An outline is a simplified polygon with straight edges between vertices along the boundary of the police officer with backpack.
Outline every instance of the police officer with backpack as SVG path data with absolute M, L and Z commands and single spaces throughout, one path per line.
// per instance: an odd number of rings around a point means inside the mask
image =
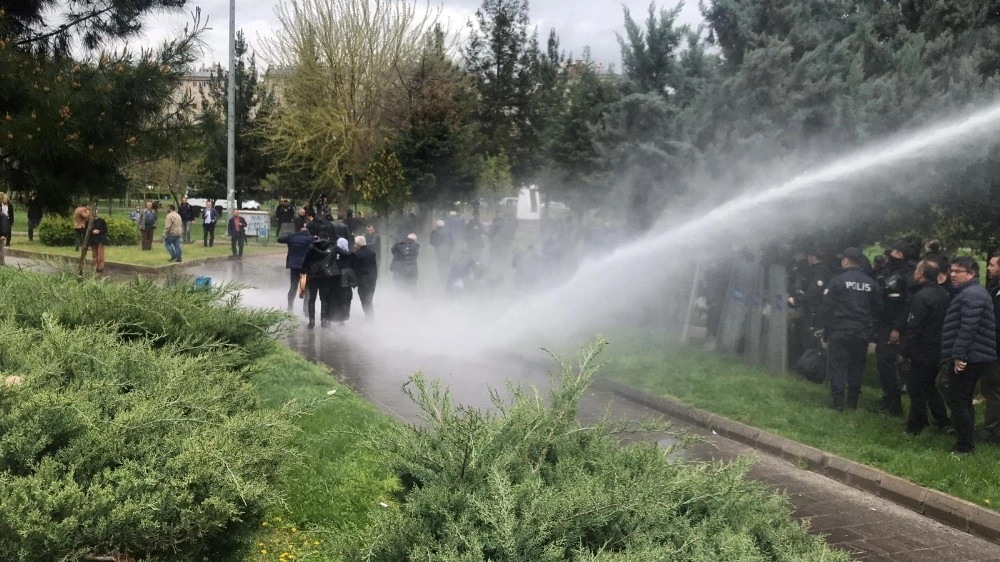
M 824 293 L 820 314 L 823 337 L 827 340 L 829 357 L 828 370 L 832 397 L 831 408 L 838 411 L 857 408 L 869 344 L 875 319 L 882 309 L 881 291 L 876 281 L 860 268 L 867 260 L 858 248 L 848 248 L 839 256 L 842 272 L 830 280 Z

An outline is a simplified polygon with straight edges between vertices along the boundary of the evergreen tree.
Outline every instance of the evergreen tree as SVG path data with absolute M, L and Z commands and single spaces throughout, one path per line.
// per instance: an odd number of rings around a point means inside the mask
M 600 176 L 599 157 L 596 144 L 597 126 L 610 110 L 611 106 L 620 97 L 613 76 L 598 76 L 587 48 L 582 60 L 574 64 L 571 70 L 565 98 L 550 130 L 545 148 L 549 164 L 544 182 L 551 198 L 567 202 L 571 208 L 580 213 L 603 202 L 606 194 L 605 178 Z
M 444 30 L 438 25 L 425 41 L 420 57 L 409 71 L 402 122 L 398 126 L 401 134 L 392 147 L 405 171 L 407 182 L 411 186 L 413 201 L 433 207 L 452 201 L 468 199 L 473 193 L 480 163 L 473 151 L 476 143 L 475 110 L 476 101 L 474 84 L 449 57 L 446 51 Z
M 629 9 L 624 6 L 625 26 L 626 36 L 616 35 L 621 49 L 623 74 L 630 90 L 643 93 L 655 92 L 669 98 L 676 92 L 682 80 L 677 53 L 687 31 L 686 26 L 676 26 L 676 20 L 682 6 L 678 5 L 672 10 L 661 9 L 657 15 L 654 3 L 650 3 L 645 30 L 640 29 L 639 25 L 632 19 Z
M 58 14 L 57 5 L 49 2 L 0 3 L 0 167 L 0 180 L 8 189 L 23 193 L 35 189 L 46 208 L 63 212 L 75 197 L 124 191 L 127 179 L 123 169 L 130 162 L 159 157 L 168 152 L 177 130 L 188 126 L 186 115 L 191 108 L 191 100 L 174 100 L 175 89 L 195 56 L 201 25 L 199 19 L 180 36 L 156 50 L 128 51 L 95 51 L 109 41 L 131 37 L 141 30 L 141 17 L 150 10 L 175 8 L 182 4 L 172 0 L 106 1 L 65 4 L 66 14 Z
M 998 57 L 990 46 L 1000 44 L 996 2 L 873 2 L 866 0 L 823 2 L 713 0 L 703 5 L 711 39 L 719 48 L 724 66 L 718 88 L 712 88 L 684 118 L 687 128 L 696 134 L 711 176 L 730 179 L 768 176 L 759 163 L 785 159 L 802 163 L 825 160 L 832 151 L 896 133 L 986 102 L 998 86 Z M 956 156 L 918 174 L 872 178 L 864 195 L 852 198 L 853 207 L 846 212 L 858 225 L 867 221 L 869 239 L 912 228 L 916 220 L 930 230 L 926 208 L 900 204 L 913 196 L 901 194 L 924 186 L 939 222 L 964 243 L 986 246 L 1000 242 L 989 225 L 1000 217 L 1000 207 L 992 209 L 991 202 L 999 200 L 991 162 L 995 159 L 988 146 Z M 965 224 L 968 228 L 954 229 L 955 224 Z
M 557 35 L 551 31 L 544 54 L 540 52 L 536 32 L 529 32 L 528 0 L 485 0 L 476 14 L 476 24 L 470 23 L 470 38 L 463 51 L 467 71 L 475 77 L 479 95 L 478 120 L 487 153 L 503 153 L 510 157 L 515 183 L 529 182 L 543 163 L 539 156 L 546 123 L 554 113 L 565 77 L 564 58 L 559 52 Z
M 235 184 L 237 200 L 242 200 L 248 193 L 259 191 L 261 182 L 271 171 L 270 157 L 265 148 L 266 140 L 262 134 L 258 119 L 265 119 L 273 109 L 275 101 L 273 92 L 268 88 L 257 69 L 255 55 L 251 52 L 248 57 L 248 46 L 242 30 L 237 33 L 235 48 L 236 59 L 235 72 L 236 97 L 235 102 Z M 208 187 L 208 191 L 202 191 L 202 195 L 224 198 L 227 194 L 228 128 L 228 71 L 219 67 L 212 74 L 201 110 L 201 117 L 205 135 L 205 151 L 202 163 L 203 185 Z

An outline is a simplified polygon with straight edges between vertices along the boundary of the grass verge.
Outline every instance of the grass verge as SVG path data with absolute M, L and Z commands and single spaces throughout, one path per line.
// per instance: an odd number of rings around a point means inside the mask
M 779 375 L 742 363 L 739 359 L 678 344 L 669 344 L 649 338 L 632 337 L 610 346 L 601 375 L 655 394 L 673 397 L 687 404 L 886 471 L 917 483 L 993 509 L 1000 503 L 1000 480 L 996 476 L 996 468 L 1000 462 L 1000 446 L 980 445 L 974 455 L 956 457 L 950 454 L 955 437 L 929 429 L 911 440 L 903 437 L 903 419 L 887 417 L 871 412 L 882 393 L 871 381 L 866 381 L 859 410 L 842 415 L 830 410 L 828 386 L 811 383 L 795 374 Z
M 250 561 L 326 560 L 342 560 L 348 543 L 342 539 L 367 524 L 372 510 L 384 509 L 380 504 L 396 487 L 395 481 L 368 452 L 358 446 L 361 430 L 376 425 L 397 423 L 334 378 L 325 367 L 311 363 L 282 345 L 277 352 L 260 360 L 259 369 L 252 380 L 268 407 L 284 408 L 290 401 L 307 407 L 307 414 L 297 417 L 296 424 L 301 430 L 294 443 L 300 456 L 293 460 L 281 492 L 285 501 L 284 507 L 268 514 Z
M 142 251 L 139 246 L 106 246 L 105 258 L 107 262 L 156 267 L 168 265 L 169 256 L 160 238 L 156 238 L 151 251 Z M 30 241 L 25 238 L 15 238 L 10 248 L 49 257 L 79 259 L 80 252 L 72 247 L 59 247 L 43 245 L 37 237 Z M 215 245 L 209 248 L 203 246 L 199 237 L 194 244 L 182 244 L 183 261 L 192 261 L 205 258 L 231 256 L 230 240 L 225 236 L 217 237 Z M 248 242 L 244 249 L 244 256 L 268 254 L 285 254 L 287 247 L 273 242 L 266 245 L 256 242 Z M 92 255 L 88 252 L 88 262 Z

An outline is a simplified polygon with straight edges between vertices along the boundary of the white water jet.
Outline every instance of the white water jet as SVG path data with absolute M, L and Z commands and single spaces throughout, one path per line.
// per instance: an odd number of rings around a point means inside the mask
M 686 265 L 686 257 L 719 255 L 720 251 L 732 253 L 732 244 L 723 244 L 733 235 L 740 244 L 761 244 L 789 234 L 783 226 L 782 217 L 796 213 L 791 203 L 825 195 L 836 187 L 848 198 L 868 176 L 913 165 L 918 158 L 921 166 L 930 166 L 975 144 L 981 145 L 997 132 L 1000 121 L 1000 102 L 956 121 L 935 124 L 856 151 L 818 169 L 803 173 L 779 185 L 758 190 L 736 198 L 674 227 L 659 227 L 641 239 L 620 248 L 608 257 L 585 261 L 572 278 L 554 289 L 529 297 L 479 334 L 469 334 L 469 346 L 478 340 L 486 348 L 506 347 L 515 342 L 536 342 L 543 345 L 565 333 L 580 333 L 597 326 L 620 307 L 638 307 L 678 272 L 669 265 Z M 826 209 L 825 216 L 813 216 L 816 226 L 837 220 L 836 210 Z
M 489 352 L 512 352 L 570 343 L 592 337 L 623 309 L 646 307 L 694 257 L 707 258 L 733 256 L 734 245 L 760 245 L 789 236 L 788 217 L 800 218 L 803 211 L 816 213 L 808 219 L 817 227 L 843 219 L 835 209 L 811 209 L 807 203 L 829 195 L 834 188 L 847 199 L 877 173 L 911 171 L 932 166 L 975 145 L 989 145 L 1000 124 L 1000 103 L 964 117 L 926 127 L 861 149 L 774 186 L 761 186 L 677 225 L 661 224 L 640 239 L 622 246 L 608 255 L 587 257 L 572 277 L 552 289 L 505 301 L 449 300 L 425 296 L 415 297 L 395 291 L 389 275 L 380 280 L 375 299 L 377 323 L 364 325 L 356 301 L 353 319 L 345 329 L 335 330 L 330 338 L 365 347 L 397 364 L 406 357 L 477 357 Z M 269 302 L 275 307 L 284 297 L 258 294 L 254 304 Z

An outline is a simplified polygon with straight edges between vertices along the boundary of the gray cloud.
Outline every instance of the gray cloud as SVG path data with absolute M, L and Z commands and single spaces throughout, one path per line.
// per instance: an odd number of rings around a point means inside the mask
M 537 0 L 529 3 L 532 24 L 537 28 L 540 40 L 544 42 L 553 27 L 560 38 L 561 49 L 576 58 L 581 56 L 585 47 L 590 46 L 593 58 L 598 62 L 620 66 L 620 52 L 615 33 L 623 31 L 623 5 L 628 7 L 634 20 L 645 21 L 649 0 L 593 1 L 584 3 L 579 0 Z M 228 56 L 228 32 L 229 2 L 225 0 L 190 0 L 184 14 L 158 14 L 148 19 L 145 36 L 142 40 L 132 40 L 132 44 L 153 45 L 175 34 L 191 20 L 189 13 L 200 7 L 203 19 L 207 17 L 210 28 L 203 36 L 206 46 L 202 59 L 203 63 L 225 62 Z M 253 48 L 264 38 L 270 36 L 277 25 L 273 0 L 255 1 L 238 0 L 236 8 L 236 27 L 244 30 Z M 441 5 L 442 17 L 451 29 L 464 32 L 465 24 L 474 14 L 481 4 L 481 0 L 444 0 Z M 682 10 L 680 22 L 696 26 L 702 21 L 696 2 L 689 2 Z M 671 1 L 657 6 L 673 6 Z

